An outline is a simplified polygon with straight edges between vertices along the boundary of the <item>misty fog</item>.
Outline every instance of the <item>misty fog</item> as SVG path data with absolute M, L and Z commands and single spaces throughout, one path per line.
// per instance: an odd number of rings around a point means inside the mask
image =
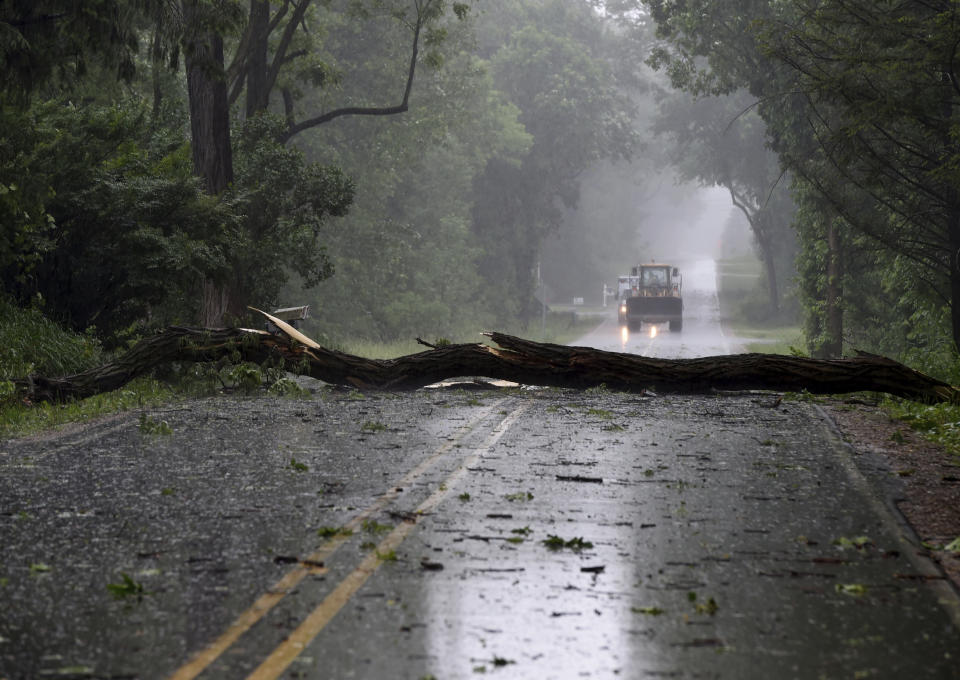
M 667 168 L 649 180 L 638 177 L 638 166 L 616 167 L 607 166 L 587 173 L 582 181 L 579 208 L 566 214 L 562 228 L 544 240 L 542 270 L 548 303 L 570 303 L 574 297 L 583 297 L 586 304 L 599 304 L 604 283 L 613 287 L 618 276 L 627 273 L 630 267 L 642 261 L 680 262 L 706 258 L 714 259 L 754 254 L 749 225 L 741 212 L 732 205 L 728 191 L 718 187 L 705 187 L 680 182 Z

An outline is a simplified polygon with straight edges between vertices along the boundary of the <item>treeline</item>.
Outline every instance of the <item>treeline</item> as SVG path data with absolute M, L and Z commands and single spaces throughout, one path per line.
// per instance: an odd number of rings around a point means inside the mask
M 797 247 L 798 284 L 809 348 L 817 356 L 837 356 L 853 347 L 903 356 L 940 373 L 952 373 L 960 334 L 960 100 L 956 53 L 960 29 L 960 7 L 953 1 L 801 0 L 687 1 L 611 2 L 627 30 L 654 19 L 662 42 L 647 60 L 668 75 L 676 89 L 698 96 L 700 106 L 727 110 L 715 123 L 723 134 L 700 136 L 702 140 L 733 144 L 744 125 L 759 126 L 774 162 L 765 164 L 759 151 L 750 157 L 749 168 L 730 168 L 748 159 L 734 154 L 713 167 L 718 177 L 729 171 L 756 177 L 748 197 L 762 222 L 765 212 L 775 211 L 788 190 Z M 765 243 L 766 225 L 753 226 L 765 259 L 775 259 L 777 244 Z M 696 126 L 674 125 L 680 138 L 699 135 Z
M 245 308 L 310 303 L 314 317 L 311 332 L 331 338 L 453 336 L 465 328 L 512 327 L 538 315 L 538 271 L 577 282 L 578 290 L 611 281 L 631 263 L 649 256 L 671 258 L 669 239 L 682 225 L 643 222 L 660 194 L 696 213 L 674 181 L 723 186 L 748 221 L 765 271 L 766 316 L 776 317 L 802 306 L 809 352 L 834 357 L 855 348 L 891 354 L 944 376 L 953 370 L 960 331 L 960 180 L 955 2 L 837 1 L 485 0 L 481 3 L 432 0 L 40 0 L 0 4 L 0 279 L 3 296 L 115 347 L 158 326 L 249 323 Z
M 636 94 L 650 76 L 621 57 L 624 37 L 587 2 L 564 0 L 460 2 L 437 0 L 244 1 L 42 0 L 0 6 L 0 222 L 0 277 L 5 293 L 21 305 L 32 304 L 78 332 L 94 328 L 109 346 L 158 326 L 176 323 L 215 325 L 244 322 L 247 306 L 311 303 L 317 328 L 333 337 L 357 335 L 379 338 L 454 333 L 463 326 L 504 326 L 535 314 L 535 277 L 542 240 L 578 202 L 581 175 L 599 162 L 629 159 L 638 142 Z

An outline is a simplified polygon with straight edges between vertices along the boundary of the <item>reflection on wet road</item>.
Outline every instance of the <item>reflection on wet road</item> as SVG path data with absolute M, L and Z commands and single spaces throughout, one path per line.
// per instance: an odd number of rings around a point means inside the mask
M 611 307 L 610 317 L 595 330 L 578 340 L 575 344 L 611 351 L 633 353 L 645 356 L 667 358 L 687 358 L 720 355 L 743 351 L 736 338 L 727 338 L 721 326 L 717 290 L 715 261 L 707 259 L 682 263 L 684 312 L 683 330 L 679 332 L 670 332 L 668 324 L 644 325 L 640 331 L 631 332 L 617 323 L 615 309 Z

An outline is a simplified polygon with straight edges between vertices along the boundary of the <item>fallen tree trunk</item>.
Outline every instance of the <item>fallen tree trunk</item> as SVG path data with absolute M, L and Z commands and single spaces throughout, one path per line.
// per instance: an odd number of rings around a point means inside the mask
M 699 393 L 714 391 L 755 389 L 835 394 L 862 391 L 874 391 L 929 402 L 960 401 L 960 390 L 887 358 L 871 355 L 839 360 L 820 360 L 782 355 L 746 354 L 685 359 L 659 359 L 587 348 L 538 343 L 500 333 L 486 334 L 498 347 L 476 344 L 449 345 L 389 360 L 367 359 L 323 348 L 280 321 L 274 320 L 287 336 L 240 328 L 216 329 L 172 327 L 144 340 L 113 362 L 78 374 L 56 378 L 36 376 L 15 381 L 20 394 L 35 401 L 59 401 L 82 398 L 117 388 L 164 363 L 176 361 L 213 361 L 230 358 L 260 363 L 282 357 L 288 368 L 328 383 L 351 386 L 359 389 L 410 390 L 455 377 L 478 376 L 534 385 L 585 388 L 605 385 L 612 390 Z

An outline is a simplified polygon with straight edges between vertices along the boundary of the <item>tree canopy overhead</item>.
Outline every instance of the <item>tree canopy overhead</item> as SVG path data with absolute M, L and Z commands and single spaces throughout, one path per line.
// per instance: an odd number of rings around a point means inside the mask
M 801 272 L 814 348 L 838 354 L 845 338 L 885 342 L 874 330 L 885 315 L 894 323 L 887 350 L 906 341 L 934 342 L 939 334 L 960 342 L 960 286 L 956 138 L 957 79 L 955 53 L 958 42 L 957 4 L 950 1 L 801 0 L 789 3 L 761 0 L 731 4 L 714 0 L 648 0 L 642 4 L 664 42 L 651 54 L 650 63 L 668 73 L 674 86 L 701 97 L 728 95 L 739 90 L 749 93 L 764 124 L 768 144 L 793 179 L 794 197 L 800 208 L 794 223 L 803 250 Z M 885 294 L 892 309 L 885 312 L 870 303 Z M 923 326 L 925 339 L 899 325 L 908 318 L 913 327 Z M 877 295 L 867 295 L 863 285 L 869 279 Z M 873 266 L 866 268 L 865 252 L 873 252 Z M 636 11 L 642 3 L 618 3 Z M 843 263 L 855 265 L 848 274 Z
M 2 133 L 10 154 L 0 154 L 0 209 L 13 229 L 0 238 L 0 272 L 7 295 L 45 305 L 48 313 L 80 330 L 94 326 L 114 341 L 161 323 L 197 321 L 210 325 L 243 316 L 246 304 L 276 305 L 291 286 L 321 286 L 313 310 L 332 329 L 391 337 L 437 319 L 441 333 L 469 320 L 531 316 L 538 259 L 544 240 L 577 204 L 583 174 L 602 161 L 629 158 L 637 142 L 635 95 L 639 77 L 616 54 L 620 36 L 587 2 L 500 0 L 483 5 L 443 0 L 166 0 L 6 3 L 0 9 L 4 43 Z

